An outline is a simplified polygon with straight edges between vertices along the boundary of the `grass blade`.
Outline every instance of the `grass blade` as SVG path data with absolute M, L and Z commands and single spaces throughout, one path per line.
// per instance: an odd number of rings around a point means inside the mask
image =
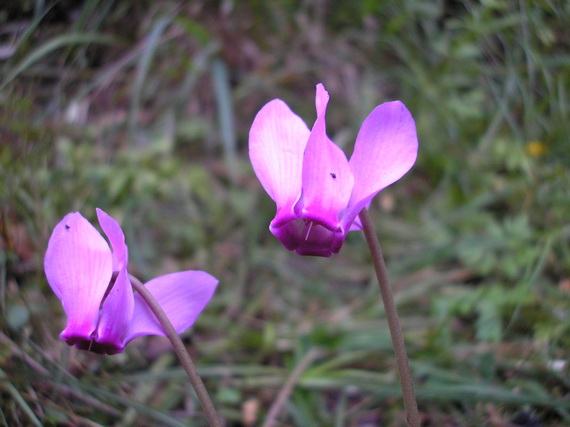
M 116 38 L 97 34 L 77 34 L 73 33 L 57 37 L 51 40 L 33 51 L 18 64 L 8 74 L 0 85 L 0 90 L 2 90 L 20 74 L 35 63 L 42 59 L 45 56 L 53 51 L 66 46 L 75 45 L 96 43 L 101 44 L 111 44 L 116 43 Z

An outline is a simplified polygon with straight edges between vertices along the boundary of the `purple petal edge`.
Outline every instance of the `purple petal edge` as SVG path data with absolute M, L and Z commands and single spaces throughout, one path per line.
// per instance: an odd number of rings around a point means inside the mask
M 148 282 L 145 286 L 156 299 L 173 325 L 177 333 L 181 333 L 193 325 L 195 321 L 212 297 L 218 284 L 218 280 L 206 272 L 200 271 L 184 271 L 158 277 Z M 129 330 L 125 338 L 125 345 L 134 339 L 144 335 L 157 335 L 166 336 L 163 329 L 146 303 L 140 295 L 135 294 L 135 304 L 134 313 Z

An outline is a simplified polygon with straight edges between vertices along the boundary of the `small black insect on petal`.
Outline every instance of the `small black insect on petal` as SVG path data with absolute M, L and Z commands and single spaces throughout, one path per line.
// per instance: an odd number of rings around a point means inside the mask
M 70 226 L 67 224 L 65 224 L 65 228 L 68 229 L 70 229 Z
M 333 179 L 336 179 L 337 176 L 336 175 L 334 172 L 331 172 L 330 175 Z

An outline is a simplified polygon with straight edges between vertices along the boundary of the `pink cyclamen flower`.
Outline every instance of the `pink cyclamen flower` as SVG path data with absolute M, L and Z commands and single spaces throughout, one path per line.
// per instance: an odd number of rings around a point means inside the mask
M 326 136 L 325 117 L 329 96 L 323 85 L 318 83 L 316 90 L 316 103 L 317 117 L 312 130 L 280 99 L 271 100 L 257 113 L 251 128 L 249 138 L 249 155 L 255 172 L 264 188 L 277 205 L 277 213 L 270 225 L 270 230 L 288 250 L 292 250 L 301 255 L 313 255 L 327 257 L 339 252 L 348 232 L 361 228 L 357 216 L 362 209 L 369 206 L 371 200 L 378 192 L 399 179 L 414 165 L 417 156 L 418 144 L 414 119 L 401 101 L 384 103 L 376 107 L 364 121 L 357 136 L 353 154 L 349 162 L 343 151 Z
M 60 336 L 68 345 L 102 354 L 114 354 L 123 352 L 126 345 L 135 338 L 145 335 L 166 335 L 150 309 L 141 297 L 133 292 L 127 272 L 128 252 L 124 235 L 117 221 L 101 210 L 97 209 L 99 222 L 110 243 L 110 247 L 100 233 L 79 213 L 69 213 L 55 228 L 50 238 L 44 261 L 45 274 L 52 289 L 61 301 L 67 317 L 67 324 Z M 213 295 L 218 282 L 213 276 L 201 271 L 185 271 L 157 277 L 144 285 L 156 299 L 179 334 L 191 326 Z

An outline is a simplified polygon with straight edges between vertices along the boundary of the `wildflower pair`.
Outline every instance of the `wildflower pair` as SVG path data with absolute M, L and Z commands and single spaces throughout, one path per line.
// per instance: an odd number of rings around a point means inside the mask
M 349 162 L 343 151 L 330 140 L 326 134 L 325 117 L 329 96 L 323 85 L 319 84 L 316 89 L 317 118 L 311 130 L 283 101 L 276 99 L 265 105 L 255 117 L 250 133 L 249 152 L 254 170 L 266 191 L 277 204 L 277 212 L 270 225 L 270 230 L 286 248 L 301 255 L 330 256 L 339 252 L 349 231 L 362 228 L 357 215 L 378 192 L 399 179 L 409 170 L 416 160 L 418 145 L 414 121 L 405 106 L 398 101 L 378 105 L 364 121 L 357 137 L 353 154 Z M 163 329 L 140 296 L 133 293 L 127 271 L 128 252 L 123 233 L 118 223 L 99 208 L 97 214 L 100 224 L 112 247 L 80 213 L 70 213 L 57 225 L 51 237 L 45 258 L 45 272 L 50 285 L 62 303 L 67 316 L 67 324 L 60 337 L 70 345 L 99 353 L 115 354 L 123 351 L 127 343 L 140 336 L 149 334 L 164 335 Z M 159 277 L 147 282 L 146 287 L 157 299 L 178 333 L 190 327 L 213 295 L 218 280 L 201 271 L 186 271 Z

